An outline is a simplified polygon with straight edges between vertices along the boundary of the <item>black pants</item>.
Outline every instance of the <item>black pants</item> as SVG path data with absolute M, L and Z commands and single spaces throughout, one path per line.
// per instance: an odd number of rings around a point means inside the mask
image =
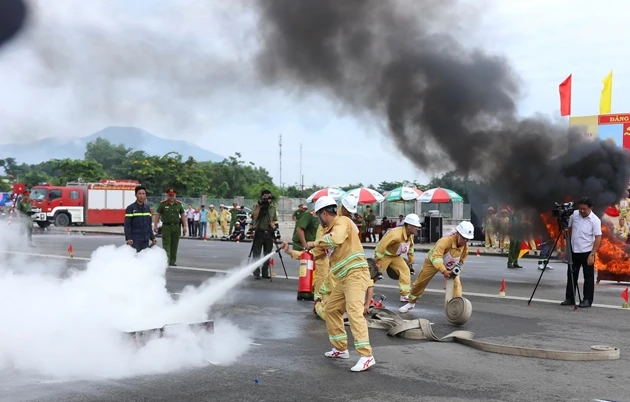
M 587 261 L 590 254 L 590 252 L 583 253 L 572 253 L 573 265 L 573 279 L 577 285 L 580 269 L 583 268 L 584 285 L 583 286 L 583 299 L 592 303 L 594 296 L 594 265 L 588 265 Z M 575 301 L 574 292 L 574 284 L 572 283 L 570 270 L 567 267 L 567 283 L 565 296 L 566 300 L 574 302 Z
M 138 240 L 133 240 L 133 242 L 132 247 L 138 252 L 139 252 L 149 247 L 150 243 L 150 241 Z
M 261 258 L 261 251 L 263 251 L 265 255 L 269 254 L 273 249 L 273 231 L 256 231 L 254 235 L 252 247 L 252 255 L 254 260 Z M 269 259 L 262 265 L 262 276 L 266 278 L 270 277 L 269 272 Z M 253 271 L 254 276 L 261 276 L 260 267 L 257 267 L 254 272 Z
M 196 235 L 195 230 L 194 220 L 193 219 L 189 219 L 188 222 L 188 236 L 191 237 L 195 236 Z

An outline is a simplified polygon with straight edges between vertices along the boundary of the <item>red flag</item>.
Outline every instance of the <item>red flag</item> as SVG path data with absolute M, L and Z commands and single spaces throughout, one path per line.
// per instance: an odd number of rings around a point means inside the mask
M 571 115 L 571 103 L 572 81 L 572 73 L 559 85 L 560 103 L 560 108 L 561 116 L 566 116 Z
M 629 302 L 629 298 L 628 287 L 621 293 L 621 296 L 625 301 L 627 303 Z

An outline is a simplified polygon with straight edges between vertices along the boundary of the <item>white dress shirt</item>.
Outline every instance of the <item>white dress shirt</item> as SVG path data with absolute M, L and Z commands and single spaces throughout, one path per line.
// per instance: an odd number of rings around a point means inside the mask
M 581 253 L 592 252 L 595 240 L 595 236 L 602 236 L 601 221 L 592 211 L 587 217 L 582 217 L 577 209 L 570 218 L 569 222 L 569 226 L 571 229 L 571 245 L 574 253 Z

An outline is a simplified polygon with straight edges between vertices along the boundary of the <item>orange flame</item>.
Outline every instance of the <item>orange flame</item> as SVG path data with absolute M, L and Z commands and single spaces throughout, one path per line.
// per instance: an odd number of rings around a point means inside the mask
M 595 266 L 597 270 L 610 272 L 611 274 L 624 275 L 630 274 L 630 256 L 627 251 L 627 244 L 615 235 L 614 230 L 612 230 L 608 224 L 602 224 L 602 238 L 600 246 L 597 252 L 597 256 Z
M 548 234 L 554 242 L 557 236 L 558 236 L 560 231 L 557 222 L 557 218 L 553 216 L 551 212 L 540 215 L 546 227 Z M 556 246 L 556 250 L 565 250 L 566 242 L 564 238 L 561 238 Z

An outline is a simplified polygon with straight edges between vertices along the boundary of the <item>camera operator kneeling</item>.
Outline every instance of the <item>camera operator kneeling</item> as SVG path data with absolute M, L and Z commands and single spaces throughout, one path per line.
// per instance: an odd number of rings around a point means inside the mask
M 251 214 L 252 218 L 252 226 L 254 230 L 254 234 L 252 248 L 252 254 L 254 259 L 260 259 L 262 250 L 266 256 L 273 250 L 274 241 L 276 234 L 278 216 L 276 207 L 271 203 L 273 199 L 272 193 L 268 190 L 262 190 L 260 199 L 256 205 L 255 205 Z M 270 278 L 269 267 L 269 259 L 262 265 L 262 278 Z M 258 266 L 253 273 L 255 279 L 261 279 L 261 270 Z

